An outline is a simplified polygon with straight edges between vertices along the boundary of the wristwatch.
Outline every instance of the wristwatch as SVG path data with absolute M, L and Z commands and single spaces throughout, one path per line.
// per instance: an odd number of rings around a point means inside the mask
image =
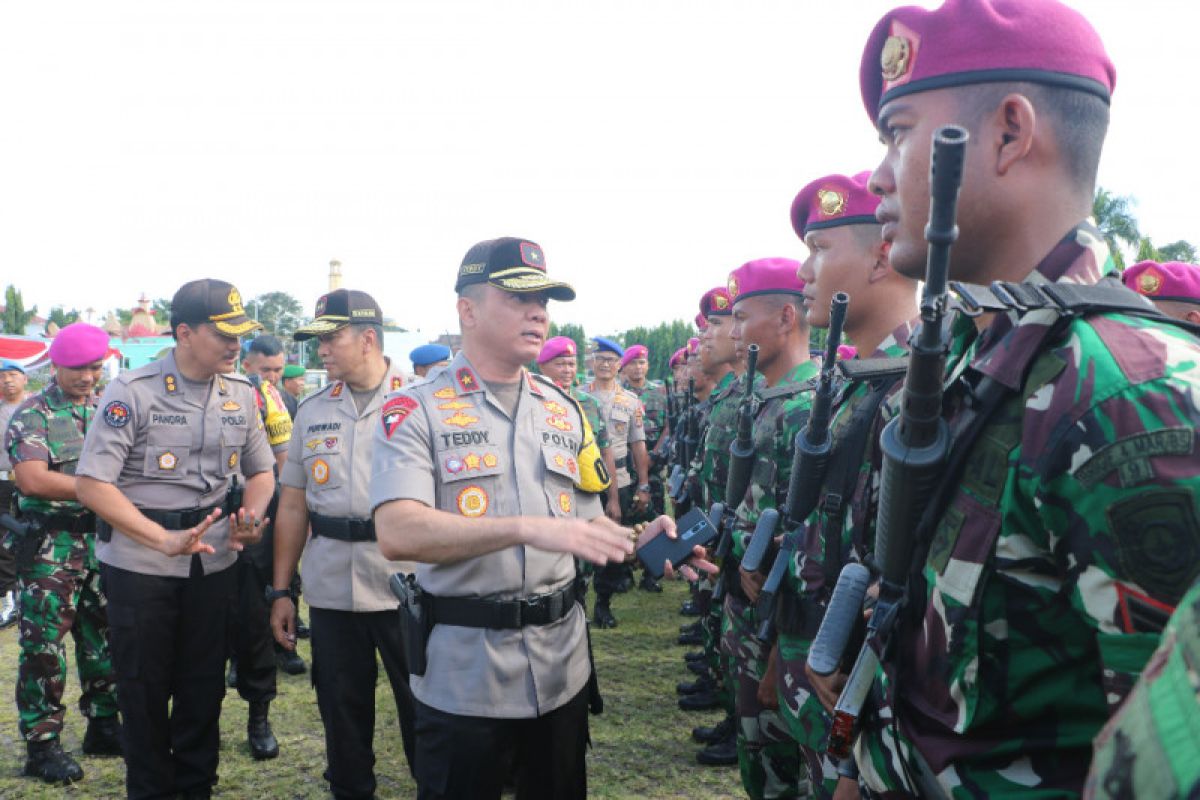
M 648 484 L 642 484 L 637 487 L 637 492 L 641 492 L 650 493 L 652 487 Z
M 264 593 L 265 599 L 268 604 L 272 604 L 277 600 L 284 597 L 292 598 L 292 593 L 290 589 L 277 589 L 271 586 L 266 586 Z

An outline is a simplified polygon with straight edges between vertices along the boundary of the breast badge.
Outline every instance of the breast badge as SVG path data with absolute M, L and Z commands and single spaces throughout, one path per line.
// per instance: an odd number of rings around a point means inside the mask
M 468 517 L 480 517 L 486 513 L 489 503 L 488 495 L 481 487 L 472 485 L 463 489 L 457 496 L 457 506 L 462 515 Z
M 166 471 L 171 471 L 175 469 L 177 465 L 177 458 L 171 451 L 166 451 L 159 455 L 157 461 L 159 469 Z
M 573 430 L 573 426 L 567 418 L 563 416 L 552 416 L 547 418 L 547 424 L 556 429 L 564 432 Z
M 572 498 L 570 493 L 566 492 L 561 492 L 558 497 L 559 508 L 565 513 L 569 514 L 572 509 Z
M 479 422 L 479 418 L 466 414 L 460 410 L 450 417 L 443 419 L 443 423 L 461 428 L 465 428 Z
M 311 474 L 315 483 L 322 485 L 328 482 L 330 475 L 330 468 L 326 461 L 320 458 L 316 458 L 311 467 Z

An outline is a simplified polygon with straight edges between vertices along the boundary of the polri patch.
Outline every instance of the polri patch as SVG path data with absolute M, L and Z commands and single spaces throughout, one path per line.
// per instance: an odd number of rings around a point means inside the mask
M 415 399 L 407 396 L 397 396 L 389 399 L 382 407 L 381 418 L 385 435 L 389 440 L 399 427 L 419 405 Z
M 489 498 L 485 490 L 478 486 L 473 485 L 467 487 L 460 491 L 457 497 L 457 505 L 461 515 L 468 517 L 480 517 L 486 513 L 489 503 Z
M 110 427 L 117 428 L 122 428 L 128 424 L 131 418 L 131 409 L 127 404 L 121 401 L 112 401 L 105 406 L 103 413 L 103 417 L 105 421 Z

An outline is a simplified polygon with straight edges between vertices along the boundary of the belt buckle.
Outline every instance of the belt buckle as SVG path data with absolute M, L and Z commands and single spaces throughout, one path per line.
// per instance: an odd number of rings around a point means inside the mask
M 522 625 L 529 624 L 535 624 L 532 619 L 540 612 L 544 615 L 548 609 L 550 596 L 549 594 L 540 594 L 526 598 L 521 601 L 521 619 Z

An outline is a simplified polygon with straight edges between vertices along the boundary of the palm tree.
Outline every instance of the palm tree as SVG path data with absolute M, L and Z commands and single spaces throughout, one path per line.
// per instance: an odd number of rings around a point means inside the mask
M 1119 242 L 1130 248 L 1139 247 L 1143 238 L 1139 231 L 1137 221 L 1132 212 L 1135 201 L 1132 197 L 1115 195 L 1102 187 L 1098 187 L 1093 205 L 1093 216 L 1112 253 L 1118 269 L 1124 270 L 1124 259 L 1119 247 Z

